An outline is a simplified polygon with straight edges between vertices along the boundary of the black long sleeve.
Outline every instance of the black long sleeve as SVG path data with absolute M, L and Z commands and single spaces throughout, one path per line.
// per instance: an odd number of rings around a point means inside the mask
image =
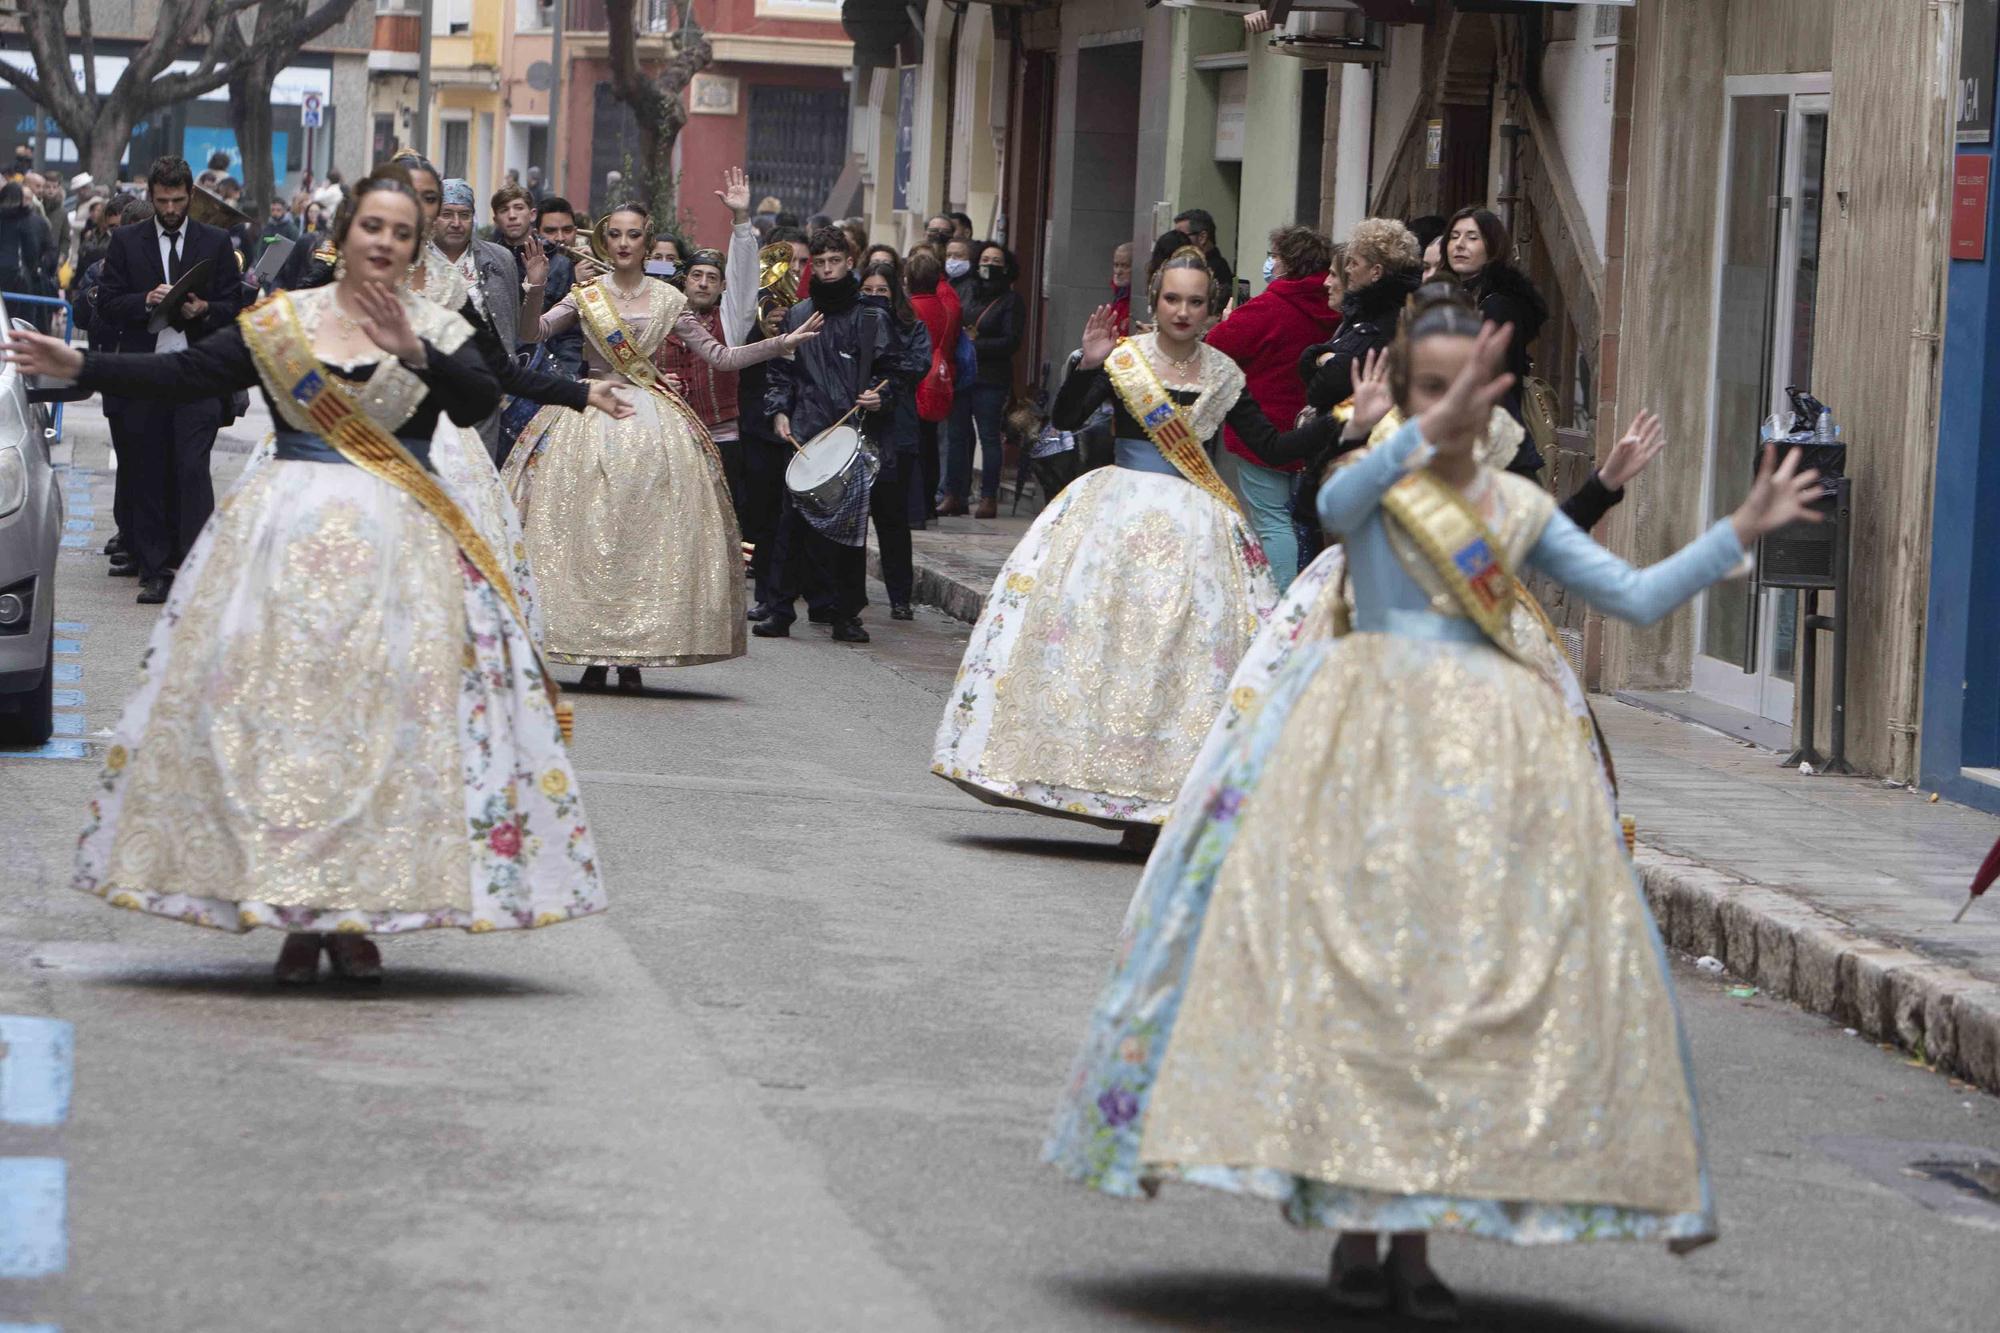
M 1330 415 L 1322 414 L 1304 426 L 1281 432 L 1269 420 L 1247 390 L 1240 394 L 1225 419 L 1241 441 L 1262 463 L 1274 467 L 1305 461 L 1338 437 L 1343 425 Z
M 1587 533 L 1613 508 L 1623 500 L 1625 492 L 1622 487 L 1614 491 L 1605 485 L 1597 471 L 1593 471 L 1575 493 L 1560 506 L 1563 513 Z
M 473 341 L 483 361 L 502 392 L 530 401 L 583 411 L 588 405 L 588 384 L 567 377 L 529 369 L 511 355 L 491 323 L 468 298 L 459 313 L 473 328 Z
M 1064 380 L 1051 407 L 1050 422 L 1060 430 L 1078 430 L 1111 396 L 1111 385 L 1100 366 L 1088 369 L 1079 367 L 1071 370 Z
M 77 378 L 79 386 L 95 390 L 114 389 L 120 397 L 187 402 L 218 396 L 258 384 L 260 375 L 238 326 L 232 326 L 184 350 L 168 353 L 84 353 L 84 365 Z M 475 426 L 498 407 L 499 385 L 470 338 L 455 353 L 445 353 L 425 339 L 426 366 L 415 371 L 430 389 L 429 404 L 460 425 Z

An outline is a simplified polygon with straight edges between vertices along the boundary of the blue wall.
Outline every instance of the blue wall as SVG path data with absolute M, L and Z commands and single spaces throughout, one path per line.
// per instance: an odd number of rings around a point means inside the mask
M 1989 200 L 1985 261 L 1949 261 L 1924 672 L 1924 698 L 1919 766 L 1922 785 L 1966 804 L 2000 812 L 2000 789 L 1961 776 L 1964 767 L 2000 767 L 2000 316 L 2000 210 L 1992 196 L 1990 149 L 1967 149 L 1988 158 Z

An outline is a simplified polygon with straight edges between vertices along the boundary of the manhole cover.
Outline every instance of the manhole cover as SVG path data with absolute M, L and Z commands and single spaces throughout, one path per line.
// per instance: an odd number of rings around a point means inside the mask
M 1884 1187 L 1906 1197 L 1929 1210 L 1966 1224 L 2000 1231 L 2000 1151 L 1969 1145 L 1852 1137 L 1828 1137 L 1812 1140 L 1816 1148 Z

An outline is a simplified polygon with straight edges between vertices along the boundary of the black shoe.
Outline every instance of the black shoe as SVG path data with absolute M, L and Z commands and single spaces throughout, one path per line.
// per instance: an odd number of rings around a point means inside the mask
M 770 617 L 752 626 L 751 632 L 755 637 L 770 638 L 790 637 L 792 620 L 782 620 Z
M 107 556 L 116 556 L 125 552 L 126 548 L 122 534 L 115 534 L 104 546 L 102 553 Z
M 808 623 L 820 625 L 831 625 L 836 623 L 837 619 L 834 612 L 808 608 Z
M 871 641 L 868 633 L 857 619 L 848 619 L 835 622 L 831 632 L 832 639 L 836 641 L 855 643 L 867 643 Z
M 112 577 L 138 577 L 139 571 L 135 561 L 128 556 L 122 556 L 112 558 L 107 570 L 108 575 Z
M 1461 1317 L 1457 1296 L 1426 1267 L 1419 1275 L 1411 1276 L 1392 1258 L 1385 1267 L 1398 1312 L 1406 1318 L 1417 1322 L 1445 1325 L 1458 1323 Z
M 1342 1265 L 1337 1248 L 1330 1264 L 1329 1293 L 1333 1303 L 1347 1310 L 1360 1313 L 1374 1313 L 1388 1310 L 1395 1299 L 1391 1278 L 1383 1266 L 1374 1264 L 1346 1267 Z
M 142 579 L 136 600 L 137 604 L 150 605 L 163 604 L 167 599 L 173 580 L 165 575 Z
M 643 693 L 642 671 L 638 668 L 628 667 L 620 667 L 618 678 L 618 688 L 620 692 L 631 693 Z
M 914 614 L 913 609 L 909 603 L 893 603 L 890 612 L 891 618 L 895 620 L 908 621 L 913 620 Z
M 604 666 L 588 666 L 579 682 L 579 689 L 601 690 L 608 687 L 608 668 Z
M 747 618 L 750 622 L 761 622 L 770 618 L 772 614 L 771 608 L 764 603 L 760 602 L 753 605 L 748 609 Z

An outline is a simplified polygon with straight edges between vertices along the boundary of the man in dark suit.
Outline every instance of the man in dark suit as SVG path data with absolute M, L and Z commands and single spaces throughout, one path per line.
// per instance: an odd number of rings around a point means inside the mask
M 232 322 L 240 309 L 244 291 L 227 232 L 188 217 L 194 175 L 185 159 L 169 156 L 154 161 L 148 175 L 148 199 L 155 213 L 151 225 L 122 227 L 113 233 L 98 289 L 98 317 L 123 351 L 175 351 Z M 146 605 L 164 602 L 174 573 L 212 512 L 214 499 L 209 467 L 214 438 L 229 410 L 227 399 L 208 399 L 166 406 L 131 419 L 125 434 L 131 447 L 121 452 L 120 467 L 133 469 L 127 481 L 131 527 L 125 536 L 141 580 L 138 602 Z M 147 332 L 147 322 L 177 279 L 204 259 L 211 265 L 198 293 L 190 293 L 157 334 Z

